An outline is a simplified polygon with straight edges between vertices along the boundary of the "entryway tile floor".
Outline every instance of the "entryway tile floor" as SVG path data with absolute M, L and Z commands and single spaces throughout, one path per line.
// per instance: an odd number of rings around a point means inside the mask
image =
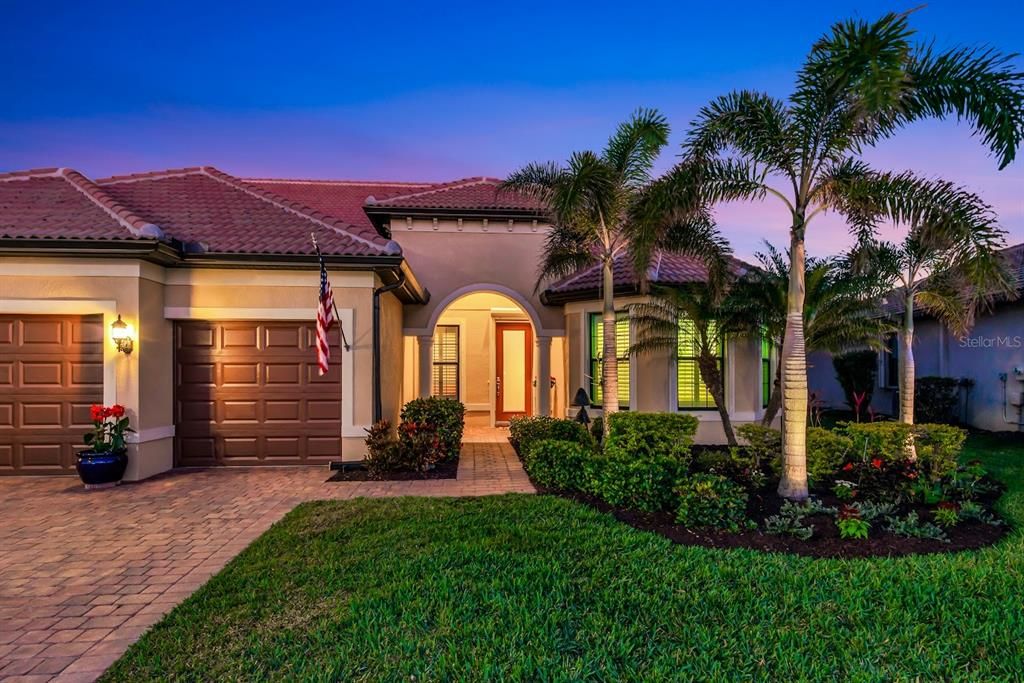
M 84 491 L 77 479 L 65 477 L 0 478 L 0 627 L 0 681 L 93 681 L 149 628 L 297 504 L 308 500 L 401 496 L 472 496 L 534 491 L 507 439 L 507 431 L 473 424 L 467 427 L 456 480 L 324 483 L 329 475 L 325 468 L 238 468 L 177 470 L 146 481 L 98 491 Z

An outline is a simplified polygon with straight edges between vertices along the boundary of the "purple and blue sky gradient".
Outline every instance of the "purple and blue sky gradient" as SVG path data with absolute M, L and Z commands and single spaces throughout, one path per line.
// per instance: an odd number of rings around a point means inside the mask
M 501 175 L 530 160 L 564 159 L 573 149 L 600 148 L 615 125 L 639 106 L 658 107 L 673 123 L 673 144 L 660 161 L 659 170 L 670 167 L 688 123 L 706 100 L 734 88 L 750 88 L 785 97 L 810 44 L 836 20 L 849 17 L 875 18 L 888 10 L 905 10 L 916 2 L 630 3 L 321 3 L 227 3 L 182 1 L 171 3 L 9 2 L 0 31 L 0 171 L 45 166 L 71 166 L 93 177 L 209 163 L 240 176 L 438 180 L 474 175 Z M 865 155 L 876 166 L 943 176 L 977 191 L 996 208 L 1013 244 L 1024 241 L 1024 157 L 1002 172 L 965 128 L 951 121 L 918 124 Z M 937 0 L 914 15 L 913 26 L 939 46 L 990 45 L 1005 51 L 1024 51 L 1020 2 Z M 740 256 L 749 257 L 765 238 L 782 245 L 786 239 L 786 215 L 774 203 L 720 206 L 718 220 Z M 811 253 L 832 253 L 849 242 L 841 221 L 829 216 L 809 229 Z

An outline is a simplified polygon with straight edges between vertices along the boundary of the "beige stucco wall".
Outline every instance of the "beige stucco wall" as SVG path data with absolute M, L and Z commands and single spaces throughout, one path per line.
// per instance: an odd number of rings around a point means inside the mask
M 404 340 L 402 335 L 403 319 L 403 305 L 391 292 L 381 295 L 381 385 L 382 417 L 390 421 L 393 425 L 398 423 L 403 402 L 403 386 Z
M 407 221 L 399 219 L 391 222 L 392 237 L 400 244 L 413 271 L 431 294 L 430 303 L 420 306 L 406 306 L 406 335 L 428 334 L 433 321 L 460 295 L 488 289 L 511 296 L 526 310 L 542 335 L 561 336 L 563 323 L 561 307 L 548 307 L 540 304 L 539 293 L 534 292 L 540 255 L 546 235 L 546 226 L 529 221 L 514 221 L 510 227 L 508 221 L 489 221 L 485 231 L 482 221 L 465 220 L 460 223 L 454 220 L 439 220 L 435 223 L 429 219 L 418 218 Z

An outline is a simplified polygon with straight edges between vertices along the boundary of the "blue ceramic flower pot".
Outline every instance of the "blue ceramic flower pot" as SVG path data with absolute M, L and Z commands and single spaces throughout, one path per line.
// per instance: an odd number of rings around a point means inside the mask
M 88 487 L 109 486 L 114 485 L 121 481 L 126 470 L 128 460 L 125 450 L 113 452 L 103 452 L 85 451 L 79 452 L 77 456 L 76 469 L 83 483 Z

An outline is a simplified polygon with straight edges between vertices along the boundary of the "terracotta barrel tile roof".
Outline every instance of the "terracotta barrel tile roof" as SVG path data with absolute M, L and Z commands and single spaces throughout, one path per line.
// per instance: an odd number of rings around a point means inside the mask
M 653 284 L 670 285 L 681 285 L 706 282 L 708 278 L 708 270 L 702 261 L 692 256 L 665 252 L 659 252 L 653 257 L 647 273 L 648 280 Z M 552 294 L 565 294 L 598 290 L 601 285 L 602 273 L 600 264 L 595 264 L 549 285 L 545 293 Z M 613 275 L 615 287 L 621 288 L 637 287 L 638 283 L 632 264 L 626 254 L 620 254 L 613 263 Z M 738 259 L 732 259 L 734 273 L 738 275 L 751 267 Z
M 484 177 L 472 177 L 436 185 L 430 188 L 384 198 L 376 197 L 367 202 L 367 206 L 389 208 L 448 209 L 461 210 L 511 210 L 543 213 L 545 207 L 540 201 L 532 197 L 500 190 L 501 179 Z
M 51 168 L 0 174 L 0 238 L 82 239 L 129 239 L 142 238 L 159 239 L 163 237 L 162 231 L 150 221 L 145 220 L 81 174 L 71 169 Z
M 374 229 L 364 210 L 364 205 L 369 197 L 381 198 L 432 188 L 435 183 L 410 183 L 375 181 L 343 181 L 268 179 L 244 179 L 249 184 L 317 209 L 353 225 L 372 230 Z
M 196 167 L 127 176 L 118 176 L 97 181 L 98 185 L 113 198 L 133 208 L 146 219 L 161 226 L 168 234 L 181 241 L 215 253 L 306 254 L 311 252 L 310 233 L 315 232 L 324 254 L 359 256 L 395 256 L 402 253 L 396 242 L 381 237 L 371 226 L 351 224 L 295 200 L 283 197 L 255 184 L 251 184 L 210 167 Z

